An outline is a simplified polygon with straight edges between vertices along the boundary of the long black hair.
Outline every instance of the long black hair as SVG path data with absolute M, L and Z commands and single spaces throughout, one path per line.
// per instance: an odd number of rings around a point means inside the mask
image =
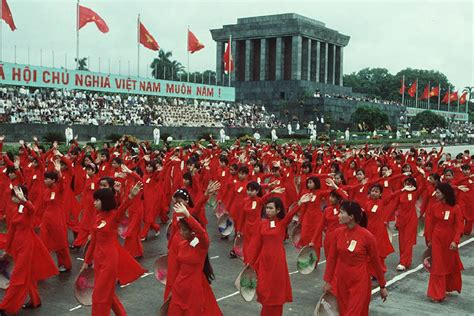
M 306 188 L 308 188 L 308 182 L 311 181 L 314 183 L 314 188 L 315 190 L 319 190 L 321 187 L 320 179 L 317 177 L 313 176 L 306 178 Z
M 454 190 L 450 184 L 446 183 L 439 183 L 436 188 L 438 190 L 442 193 L 444 197 L 447 204 L 451 206 L 454 206 L 456 203 L 455 191 Z
M 101 206 L 101 211 L 109 211 L 115 209 L 116 207 L 115 193 L 113 189 L 109 188 L 105 189 L 101 189 L 97 190 L 93 193 L 93 198 L 96 200 L 100 200 L 102 205 Z
M 349 215 L 354 217 L 354 221 L 362 227 L 366 228 L 368 223 L 368 221 L 367 217 L 365 213 L 357 202 L 353 201 L 343 201 L 341 204 L 341 209 Z
M 279 208 L 280 212 L 277 213 L 276 216 L 279 219 L 283 219 L 285 216 L 285 210 L 284 205 L 282 201 L 279 197 L 271 197 L 266 201 L 262 210 L 262 216 L 263 218 L 267 218 L 265 210 L 266 205 L 270 203 L 274 203 L 275 207 L 278 211 Z
M 212 265 L 211 265 L 208 253 L 206 253 L 206 255 L 203 268 L 203 272 L 209 284 L 212 284 L 212 281 L 215 280 L 215 275 L 213 271 Z M 189 225 L 184 219 L 179 219 L 179 224 L 184 226 L 187 230 L 192 231 L 191 227 Z M 193 216 L 193 217 L 197 222 L 201 224 L 197 218 Z

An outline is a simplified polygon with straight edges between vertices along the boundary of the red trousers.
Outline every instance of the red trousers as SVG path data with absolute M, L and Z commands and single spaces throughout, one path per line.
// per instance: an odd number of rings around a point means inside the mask
M 409 244 L 410 245 L 404 245 L 403 242 L 400 242 L 399 246 L 400 256 L 400 264 L 408 268 L 409 267 L 411 266 L 413 253 L 413 245 Z
M 25 284 L 17 285 L 11 285 L 7 288 L 6 293 L 0 305 L 0 309 L 10 314 L 16 314 L 21 310 L 22 306 L 25 302 L 27 296 L 29 295 L 30 301 L 34 306 L 38 306 L 41 302 L 38 291 L 37 284 L 36 282 L 32 282 L 30 281 Z
M 112 308 L 112 310 L 116 316 L 125 316 L 127 315 L 126 311 L 124 307 L 117 296 L 114 294 L 111 305 L 103 303 L 97 304 L 97 303 L 92 305 L 92 316 L 108 316 L 110 315 L 110 311 Z
M 63 266 L 67 269 L 69 270 L 72 268 L 72 264 L 70 255 L 69 250 L 68 248 L 64 248 L 55 252 L 56 254 L 58 265 L 58 267 Z
M 473 225 L 474 221 L 470 221 L 466 219 L 465 218 L 464 225 L 464 229 L 463 233 L 466 235 L 470 235 L 472 231 L 473 227 Z
M 185 309 L 187 310 L 182 309 L 179 305 L 173 303 L 171 299 L 168 311 L 168 315 L 173 316 L 204 316 L 204 313 L 200 306 L 195 306 L 198 308 Z
M 283 315 L 283 305 L 262 305 L 262 308 L 260 316 L 279 316 Z
M 428 287 L 427 296 L 435 300 L 444 300 L 446 296 L 446 292 L 456 291 L 460 293 L 462 288 L 462 284 L 461 271 L 460 271 L 447 275 L 438 275 L 430 274 L 429 282 Z

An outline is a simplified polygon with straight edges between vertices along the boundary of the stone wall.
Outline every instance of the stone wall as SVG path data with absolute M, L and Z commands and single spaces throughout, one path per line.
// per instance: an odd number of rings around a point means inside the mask
M 134 136 L 141 140 L 152 140 L 154 126 L 117 126 L 107 125 L 103 126 L 83 125 L 71 125 L 74 135 L 78 135 L 78 141 L 88 141 L 92 136 L 99 140 L 107 140 L 109 135 L 114 134 L 122 135 L 127 134 Z M 37 136 L 40 140 L 47 134 L 52 132 L 64 134 L 65 129 L 69 125 L 23 124 L 12 124 L 0 123 L 0 135 L 6 135 L 6 142 L 15 142 L 21 139 L 29 141 L 32 140 L 33 136 Z M 176 140 L 195 140 L 211 133 L 215 139 L 218 139 L 220 128 L 192 127 L 159 127 L 162 138 L 164 137 L 171 136 Z M 225 128 L 226 135 L 231 137 L 238 137 L 246 134 L 253 135 L 257 129 L 262 137 L 270 137 L 270 129 L 232 128 Z M 276 131 L 279 136 L 286 132 L 284 129 Z

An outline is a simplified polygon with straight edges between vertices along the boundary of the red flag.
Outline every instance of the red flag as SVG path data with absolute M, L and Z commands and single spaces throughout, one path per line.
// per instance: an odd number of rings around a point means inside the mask
M 467 91 L 463 93 L 459 99 L 459 103 L 461 104 L 465 104 L 467 100 Z
M 439 96 L 439 86 L 437 86 L 433 88 L 430 92 L 429 96 L 430 98 L 432 97 Z
M 140 28 L 139 32 L 140 36 L 139 40 L 142 45 L 149 49 L 155 51 L 159 51 L 160 47 L 157 42 L 141 22 L 140 23 Z
M 224 70 L 226 73 L 230 73 L 234 71 L 234 63 L 232 54 L 230 50 L 231 50 L 231 40 L 229 39 L 224 55 Z
M 6 0 L 2 0 L 2 14 L 1 19 L 2 19 L 9 25 L 11 30 L 14 31 L 16 28 L 10 9 Z
M 99 30 L 103 33 L 108 33 L 109 29 L 106 23 L 97 13 L 90 9 L 82 6 L 79 6 L 79 29 L 80 29 L 87 24 L 91 22 L 94 22 Z
M 416 93 L 417 85 L 417 81 L 414 81 L 411 86 L 410 86 L 408 90 L 408 94 L 412 97 L 415 97 Z
M 188 50 L 191 54 L 200 50 L 204 48 L 205 46 L 201 43 L 199 41 L 195 35 L 189 30 L 188 31 Z
M 452 93 L 449 98 L 451 102 L 454 102 L 458 100 L 458 93 L 457 91 L 453 93 Z
M 449 89 L 444 96 L 441 102 L 447 104 L 449 99 L 450 93 Z
M 429 95 L 429 90 L 430 90 L 428 85 L 427 85 L 424 90 L 420 98 L 420 100 L 423 100 L 428 99 Z
M 400 94 L 404 94 L 405 92 L 406 86 L 403 81 L 402 79 L 402 84 L 400 89 L 399 92 Z

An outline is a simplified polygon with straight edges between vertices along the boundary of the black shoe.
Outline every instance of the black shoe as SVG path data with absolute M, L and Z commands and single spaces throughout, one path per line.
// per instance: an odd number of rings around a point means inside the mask
M 34 307 L 33 303 L 29 302 L 25 304 L 23 304 L 22 309 L 35 309 L 41 307 L 41 303 L 35 306 Z
M 78 246 L 70 245 L 69 248 L 71 250 L 77 250 L 81 248 L 82 247 Z
M 4 310 L 0 310 L 0 316 L 6 316 L 6 314 Z
M 237 258 L 237 256 L 234 251 L 235 250 L 231 250 L 229 254 L 229 257 L 233 259 L 236 258 Z
M 228 240 L 229 238 L 229 236 L 221 236 L 220 239 L 223 240 Z

